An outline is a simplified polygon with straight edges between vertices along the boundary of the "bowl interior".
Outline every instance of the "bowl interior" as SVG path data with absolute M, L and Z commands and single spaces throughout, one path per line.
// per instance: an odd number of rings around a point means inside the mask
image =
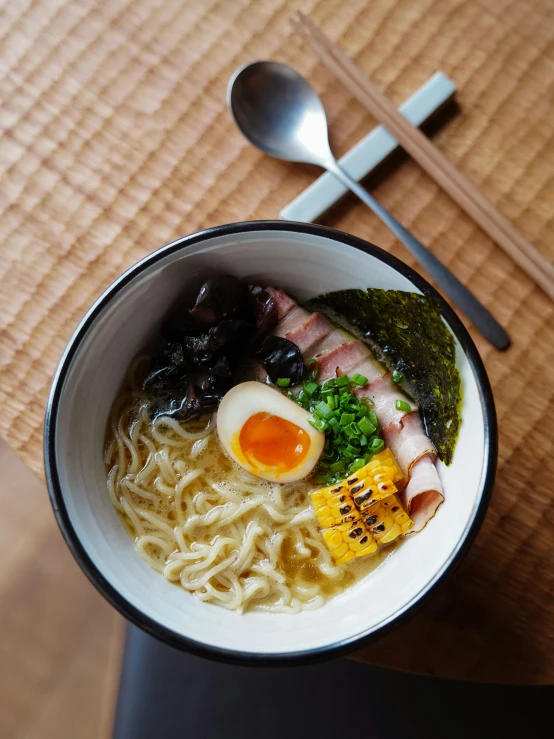
M 178 587 L 168 583 L 141 560 L 108 499 L 103 453 L 108 413 L 131 359 L 159 326 L 169 306 L 182 293 L 212 273 L 229 273 L 252 281 L 279 286 L 300 299 L 337 289 L 375 287 L 419 291 L 409 279 L 380 259 L 344 243 L 312 233 L 295 232 L 284 225 L 278 230 L 216 235 L 181 248 L 165 247 L 157 260 L 146 260 L 133 272 L 125 274 L 85 319 L 65 359 L 67 367 L 54 426 L 55 464 L 68 523 L 102 578 L 118 593 L 118 597 L 140 611 L 152 629 L 157 624 L 179 636 L 216 648 L 260 655 L 302 653 L 347 643 L 373 632 L 395 619 L 431 588 L 461 548 L 481 501 L 488 443 L 485 434 L 484 408 L 472 367 L 457 341 L 457 359 L 463 383 L 463 422 L 452 466 L 439 465 L 447 500 L 423 532 L 409 538 L 370 576 L 320 609 L 292 616 L 260 613 L 235 614 L 217 606 L 202 603 Z

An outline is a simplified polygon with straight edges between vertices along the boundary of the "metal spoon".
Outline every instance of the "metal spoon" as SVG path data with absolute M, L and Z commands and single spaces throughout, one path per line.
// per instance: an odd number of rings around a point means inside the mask
M 230 80 L 228 88 L 228 105 L 235 121 L 245 137 L 258 148 L 274 157 L 293 162 L 303 162 L 318 165 L 331 173 L 353 192 L 382 220 L 482 333 L 498 349 L 506 349 L 510 344 L 509 336 L 492 315 L 440 260 L 429 251 L 361 186 L 346 173 L 334 158 L 329 145 L 327 120 L 321 100 L 308 82 L 290 67 L 276 62 L 265 61 L 250 64 L 238 69 Z

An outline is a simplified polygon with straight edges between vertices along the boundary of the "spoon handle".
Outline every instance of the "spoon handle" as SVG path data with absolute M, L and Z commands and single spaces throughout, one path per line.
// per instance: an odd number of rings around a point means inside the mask
M 326 168 L 365 203 L 388 227 L 435 280 L 456 305 L 465 313 L 475 326 L 491 343 L 497 349 L 504 350 L 510 346 L 510 339 L 507 333 L 491 314 L 463 283 L 431 252 L 405 228 L 383 207 L 372 197 L 369 192 L 347 174 L 337 162 L 333 160 L 326 163 Z

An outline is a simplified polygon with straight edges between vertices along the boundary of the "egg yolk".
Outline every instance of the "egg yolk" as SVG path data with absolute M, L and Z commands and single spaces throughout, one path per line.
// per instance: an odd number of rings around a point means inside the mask
M 310 443 L 310 437 L 308 433 L 295 424 L 281 417 L 265 412 L 258 412 L 250 417 L 242 427 L 239 438 L 239 444 L 243 453 L 251 463 L 258 462 L 267 467 L 272 467 L 287 471 L 293 469 L 303 461 L 309 451 Z

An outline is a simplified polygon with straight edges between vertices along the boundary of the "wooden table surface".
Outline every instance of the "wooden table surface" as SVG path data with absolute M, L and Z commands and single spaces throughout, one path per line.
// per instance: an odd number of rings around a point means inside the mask
M 439 68 L 458 84 L 460 112 L 434 137 L 437 144 L 551 260 L 554 256 L 551 236 L 554 195 L 554 5 L 551 0 L 324 0 L 180 0 L 11 0 L 0 6 L 0 170 L 2 174 L 0 192 L 0 432 L 28 466 L 41 476 L 43 414 L 49 383 L 64 346 L 87 307 L 116 276 L 142 256 L 174 238 L 221 222 L 276 217 L 280 209 L 314 179 L 315 170 L 271 160 L 250 147 L 235 129 L 225 107 L 225 86 L 237 65 L 263 57 L 284 61 L 304 73 L 321 93 L 328 112 L 336 151 L 343 154 L 375 124 L 366 112 L 334 81 L 290 30 L 286 19 L 298 7 L 309 13 L 398 104 Z M 355 656 L 372 663 L 439 676 L 535 684 L 554 681 L 554 638 L 553 563 L 554 313 L 552 303 L 413 162 L 405 160 L 373 189 L 380 201 L 457 273 L 508 328 L 514 344 L 506 354 L 495 353 L 470 327 L 493 383 L 500 426 L 500 452 L 497 482 L 489 513 L 476 543 L 461 568 L 411 622 Z M 328 215 L 324 222 L 372 241 L 414 265 L 407 253 L 365 207 L 350 197 Z

